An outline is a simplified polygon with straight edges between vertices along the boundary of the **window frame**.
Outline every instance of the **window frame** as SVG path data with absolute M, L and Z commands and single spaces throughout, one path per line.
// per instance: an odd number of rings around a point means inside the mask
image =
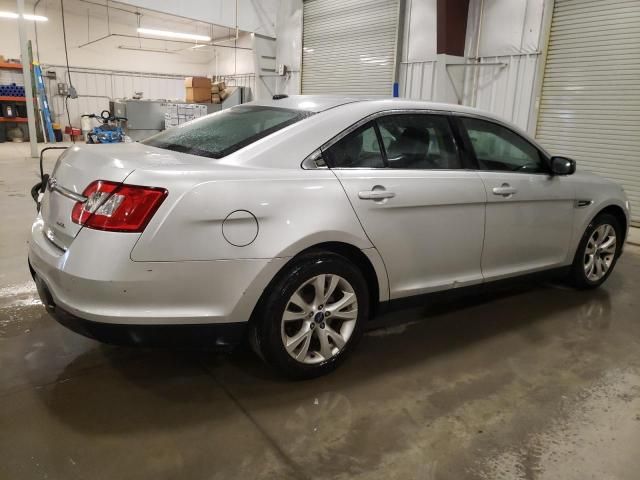
M 452 118 L 464 145 L 466 152 L 474 166 L 474 170 L 481 172 L 489 172 L 521 174 L 550 176 L 552 173 L 550 165 L 550 155 L 538 145 L 527 138 L 507 124 L 492 118 L 469 114 L 454 112 Z M 535 149 L 538 153 L 546 170 L 545 172 L 538 172 L 511 170 L 481 169 L 476 154 L 465 125 L 462 119 L 467 118 L 480 121 L 500 127 L 510 132 Z
M 463 140 L 453 119 L 451 111 L 443 110 L 413 109 L 393 109 L 376 112 L 361 119 L 339 133 L 311 153 L 301 164 L 302 169 L 326 168 L 334 170 L 382 170 L 387 169 L 401 171 L 454 171 L 477 170 L 471 163 L 471 158 L 465 150 Z M 404 169 L 389 167 L 386 149 L 380 131 L 378 120 L 384 117 L 398 115 L 426 115 L 443 117 L 448 123 L 454 145 L 461 167 L 453 169 Z M 329 156 L 324 153 L 342 139 L 369 123 L 373 123 L 383 160 L 384 166 L 375 168 L 369 167 L 335 167 L 330 164 Z M 319 156 L 322 156 L 326 166 L 314 167 L 313 165 Z

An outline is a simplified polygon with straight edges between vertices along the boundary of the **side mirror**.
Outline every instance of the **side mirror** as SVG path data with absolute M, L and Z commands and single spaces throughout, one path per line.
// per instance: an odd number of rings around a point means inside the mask
M 565 157 L 555 156 L 551 158 L 550 163 L 551 170 L 554 175 L 570 175 L 576 172 L 576 162 L 573 160 Z

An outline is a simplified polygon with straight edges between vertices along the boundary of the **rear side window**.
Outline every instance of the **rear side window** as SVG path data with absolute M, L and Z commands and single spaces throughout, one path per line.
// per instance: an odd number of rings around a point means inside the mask
M 221 158 L 283 128 L 310 116 L 310 112 L 272 107 L 243 105 L 231 108 L 175 127 L 155 135 L 140 143 L 160 148 L 212 158 Z
M 383 157 L 377 135 L 375 126 L 373 122 L 370 122 L 350 133 L 330 147 L 326 152 L 326 156 L 329 163 L 333 168 L 382 168 L 385 166 Z
M 461 169 L 461 163 L 448 119 L 444 116 L 427 114 L 395 114 L 384 116 L 368 123 L 345 136 L 322 153 L 331 168 L 383 168 L 406 169 Z
M 418 114 L 397 114 L 383 117 L 377 120 L 385 149 L 389 168 L 412 169 L 460 169 L 461 165 L 449 123 L 446 117 L 436 115 Z

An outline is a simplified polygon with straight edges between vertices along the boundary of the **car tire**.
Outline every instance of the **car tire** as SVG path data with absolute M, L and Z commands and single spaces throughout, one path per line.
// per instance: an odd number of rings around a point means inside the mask
M 364 324 L 369 314 L 369 293 L 367 283 L 361 271 L 348 259 L 335 253 L 323 251 L 311 251 L 293 259 L 274 280 L 262 298 L 252 321 L 251 344 L 261 358 L 283 375 L 295 379 L 307 379 L 317 377 L 330 372 L 343 362 L 353 349 L 362 335 Z
M 576 252 L 569 276 L 570 284 L 579 289 L 590 289 L 599 287 L 609 276 L 614 268 L 622 249 L 623 241 L 623 229 L 616 217 L 607 213 L 601 213 L 594 218 L 586 229 Z M 613 245 L 609 244 L 613 241 Z

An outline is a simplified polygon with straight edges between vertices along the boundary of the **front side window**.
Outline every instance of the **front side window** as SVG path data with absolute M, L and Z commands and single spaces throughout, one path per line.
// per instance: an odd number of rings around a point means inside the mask
M 419 114 L 400 114 L 385 116 L 377 120 L 385 148 L 389 168 L 412 169 L 460 169 L 461 165 L 449 123 L 446 117 L 437 115 Z
M 262 106 L 249 106 L 241 105 L 210 115 L 195 120 L 159 133 L 140 143 L 161 148 L 211 158 L 221 158 L 281 129 L 305 118 L 312 113 L 304 111 Z
M 548 169 L 538 149 L 519 135 L 504 127 L 484 120 L 462 117 L 462 122 L 467 132 L 477 159 L 478 165 L 481 170 L 504 171 L 527 173 L 546 173 Z
M 375 126 L 373 122 L 370 122 L 350 133 L 330 147 L 326 152 L 326 159 L 332 168 L 382 168 L 385 166 L 383 157 L 377 135 Z

